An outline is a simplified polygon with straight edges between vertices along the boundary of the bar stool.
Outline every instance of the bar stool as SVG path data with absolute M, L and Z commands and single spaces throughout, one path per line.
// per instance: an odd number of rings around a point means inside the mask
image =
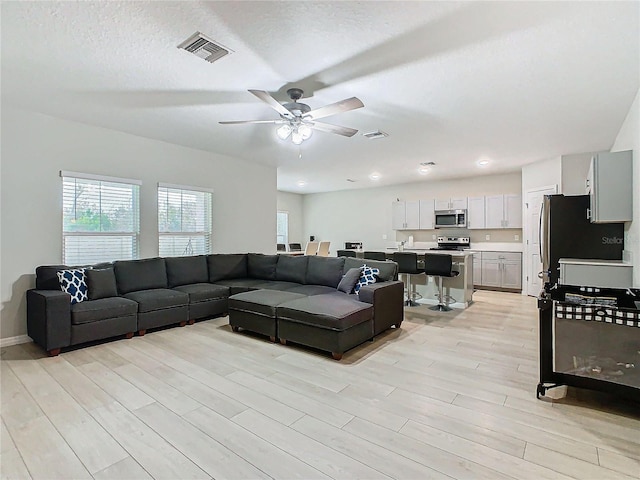
M 338 250 L 336 254 L 337 257 L 350 257 L 355 258 L 356 256 L 356 252 L 352 250 Z
M 282 251 L 286 251 L 286 245 L 282 243 L 277 243 L 277 251 L 281 252 Z
M 384 261 L 386 260 L 386 254 L 385 252 L 365 251 L 363 254 L 363 258 L 366 259 Z
M 405 274 L 407 278 L 406 286 L 407 292 L 407 296 L 405 302 L 404 301 L 405 306 L 414 307 L 420 305 L 413 299 L 417 296 L 422 297 L 416 293 L 412 294 L 411 289 L 411 275 L 422 274 L 425 272 L 418 268 L 418 255 L 414 252 L 393 252 L 393 261 L 398 264 L 398 273 Z
M 440 311 L 449 311 L 452 309 L 446 305 L 446 299 L 451 297 L 443 295 L 443 277 L 453 277 L 458 276 L 460 272 L 452 269 L 453 264 L 451 255 L 441 254 L 426 254 L 425 256 L 425 266 L 424 273 L 429 276 L 433 276 L 439 278 L 438 299 L 438 304 L 430 308 L 431 310 Z

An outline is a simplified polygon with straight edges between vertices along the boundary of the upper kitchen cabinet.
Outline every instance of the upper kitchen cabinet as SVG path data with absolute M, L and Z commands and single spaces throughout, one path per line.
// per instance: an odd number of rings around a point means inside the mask
M 435 216 L 434 199 L 428 199 L 426 200 L 420 200 L 419 205 L 419 228 L 429 230 L 435 228 Z
M 397 230 L 418 230 L 420 227 L 420 201 L 397 201 L 392 203 L 392 229 Z
M 632 151 L 625 151 L 621 152 L 611 152 L 598 154 L 592 158 L 586 184 L 586 193 L 590 195 L 591 213 L 591 221 L 595 223 L 621 222 L 632 221 L 632 191 L 633 187 L 632 164 Z
M 436 199 L 435 201 L 435 210 L 450 210 L 467 209 L 467 197 L 458 197 L 454 198 Z
M 481 197 L 468 197 L 468 206 L 467 225 L 469 229 L 485 229 L 485 197 L 483 196 Z
M 522 200 L 521 195 L 513 194 L 508 194 L 504 195 L 485 196 L 485 228 L 490 229 L 513 228 L 522 228 Z

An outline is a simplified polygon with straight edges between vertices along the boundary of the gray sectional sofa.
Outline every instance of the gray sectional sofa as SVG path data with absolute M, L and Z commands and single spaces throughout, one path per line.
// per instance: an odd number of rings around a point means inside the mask
M 277 338 L 330 351 L 338 359 L 345 351 L 375 336 L 392 326 L 400 327 L 403 317 L 403 284 L 397 280 L 397 264 L 351 258 L 250 254 L 217 254 L 187 257 L 155 258 L 99 264 L 87 267 L 88 300 L 71 304 L 69 295 L 60 289 L 57 272 L 69 268 L 63 265 L 41 266 L 36 269 L 36 288 L 27 292 L 27 323 L 29 336 L 51 355 L 58 355 L 63 348 L 122 335 L 131 338 L 135 332 L 142 336 L 149 329 L 171 325 L 183 326 L 194 321 L 227 314 L 231 309 L 230 322 L 235 331 L 243 328 Z M 359 267 L 365 263 L 380 270 L 377 283 L 362 287 L 358 296 L 337 291 L 338 284 L 348 270 Z M 255 292 L 252 299 L 246 292 Z

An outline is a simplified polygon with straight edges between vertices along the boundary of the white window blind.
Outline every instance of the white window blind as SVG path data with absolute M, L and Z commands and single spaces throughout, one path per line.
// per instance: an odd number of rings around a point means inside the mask
M 81 265 L 99 262 L 138 258 L 139 216 L 139 181 L 79 174 L 74 172 L 61 172 L 63 184 L 63 262 L 68 265 Z
M 212 221 L 211 217 L 212 203 L 212 192 L 208 190 L 194 187 L 186 187 L 164 184 L 159 184 L 158 189 L 159 250 L 159 256 L 181 256 L 205 254 L 211 253 Z
M 288 245 L 288 212 L 284 211 L 277 211 L 277 244 L 283 244 Z

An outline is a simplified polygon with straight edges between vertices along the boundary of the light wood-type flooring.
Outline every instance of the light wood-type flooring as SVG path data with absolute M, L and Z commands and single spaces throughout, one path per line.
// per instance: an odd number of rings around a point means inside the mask
M 535 299 L 515 294 L 482 291 L 475 294 L 475 303 L 465 311 L 433 312 L 424 306 L 406 310 L 403 326 L 347 353 L 339 363 L 326 354 L 301 347 L 276 345 L 257 335 L 231 332 L 225 317 L 65 352 L 51 359 L 31 343 L 1 349 L 1 478 L 68 479 L 288 478 L 505 479 L 638 479 L 640 475 L 640 416 L 638 406 L 583 390 L 569 389 L 565 399 L 537 401 L 537 313 Z

